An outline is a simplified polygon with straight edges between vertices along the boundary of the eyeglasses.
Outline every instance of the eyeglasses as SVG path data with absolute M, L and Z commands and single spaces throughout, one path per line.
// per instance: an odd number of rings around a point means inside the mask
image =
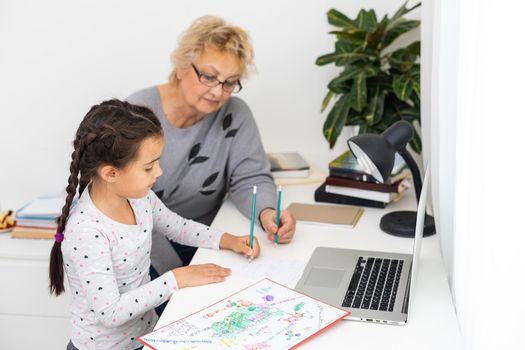
M 206 86 L 210 87 L 214 87 L 218 85 L 222 85 L 223 90 L 228 93 L 237 93 L 242 90 L 242 86 L 239 80 L 232 80 L 234 81 L 228 80 L 222 81 L 218 80 L 216 76 L 211 75 L 201 72 L 196 68 L 194 64 L 191 64 L 198 78 L 199 82 Z

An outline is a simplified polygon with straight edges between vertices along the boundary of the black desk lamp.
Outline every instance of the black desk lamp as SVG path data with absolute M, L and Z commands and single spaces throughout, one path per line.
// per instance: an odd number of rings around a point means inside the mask
M 409 122 L 403 121 L 398 121 L 385 130 L 382 134 L 363 134 L 352 137 L 347 142 L 351 151 L 357 159 L 358 163 L 363 167 L 366 173 L 372 176 L 380 182 L 384 182 L 390 175 L 393 168 L 395 157 L 397 151 L 405 161 L 412 174 L 417 200 L 419 202 L 422 187 L 421 176 L 417 165 L 414 160 L 405 147 L 413 136 L 414 131 L 412 126 Z M 394 235 L 404 237 L 414 237 L 415 226 L 416 222 L 416 212 L 412 211 L 397 211 L 386 214 L 381 218 L 380 227 L 384 232 Z M 429 215 L 425 214 L 424 236 L 429 236 L 435 233 L 435 226 L 433 217 Z

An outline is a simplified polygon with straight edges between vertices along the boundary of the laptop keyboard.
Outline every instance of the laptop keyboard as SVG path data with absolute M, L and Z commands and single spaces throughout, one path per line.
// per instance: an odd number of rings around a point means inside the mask
M 391 312 L 393 311 L 403 264 L 403 260 L 375 258 L 371 257 L 359 257 L 355 270 L 344 300 L 342 306 L 361 309 L 377 310 Z

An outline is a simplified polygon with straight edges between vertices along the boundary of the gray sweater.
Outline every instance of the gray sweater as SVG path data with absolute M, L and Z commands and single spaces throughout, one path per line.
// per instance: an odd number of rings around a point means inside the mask
M 228 192 L 236 206 L 245 216 L 250 217 L 251 209 L 252 187 L 257 184 L 257 205 L 256 210 L 257 218 L 262 209 L 269 207 L 274 208 L 276 203 L 276 190 L 255 120 L 247 104 L 239 98 L 232 97 L 217 111 L 209 114 L 193 126 L 186 128 L 176 128 L 169 123 L 161 106 L 160 96 L 157 87 L 153 86 L 139 91 L 128 97 L 127 101 L 150 108 L 160 120 L 164 133 L 165 145 L 160 161 L 163 172 L 162 176 L 158 178 L 153 190 L 168 208 L 182 216 L 209 225 L 219 209 L 225 196 Z M 179 265 L 181 261 L 169 244 L 165 241 L 166 237 L 153 233 L 152 266 L 161 274 Z M 236 234 L 247 234 L 240 232 Z

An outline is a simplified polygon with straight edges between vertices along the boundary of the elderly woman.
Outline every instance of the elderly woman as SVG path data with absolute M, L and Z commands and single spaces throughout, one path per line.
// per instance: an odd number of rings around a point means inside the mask
M 257 203 L 256 212 L 261 226 L 267 234 L 268 239 L 272 240 L 277 229 L 275 222 L 276 190 L 255 120 L 247 104 L 238 97 L 231 97 L 242 89 L 242 80 L 246 77 L 253 60 L 253 52 L 247 33 L 239 27 L 231 26 L 219 17 L 205 16 L 196 20 L 183 34 L 171 57 L 173 67 L 167 83 L 138 91 L 128 98 L 129 102 L 150 107 L 161 121 L 165 137 L 165 147 L 160 160 L 164 173 L 157 181 L 153 189 L 168 207 L 182 216 L 207 224 L 211 223 L 221 205 L 225 196 L 228 192 L 237 207 L 245 216 L 251 216 L 251 194 L 253 185 L 257 185 Z M 189 263 L 195 249 L 174 244 L 173 248 L 163 236 L 153 234 L 152 265 L 159 274 L 174 268 L 180 255 L 184 264 Z M 289 212 L 282 210 L 278 234 L 280 243 L 289 243 L 295 230 L 295 220 Z

